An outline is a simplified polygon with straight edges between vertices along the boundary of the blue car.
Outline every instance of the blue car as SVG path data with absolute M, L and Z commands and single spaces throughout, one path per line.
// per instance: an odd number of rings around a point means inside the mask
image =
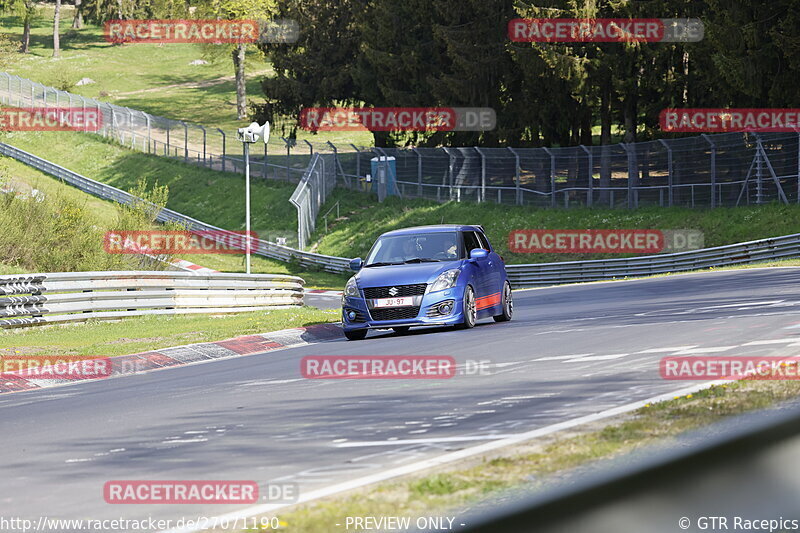
M 513 310 L 512 294 L 503 260 L 492 248 L 481 226 L 465 225 L 437 225 L 409 228 L 387 232 L 377 239 L 364 261 L 359 258 L 351 260 L 350 268 L 358 272 L 347 281 L 342 300 L 342 320 L 344 333 L 348 340 L 359 340 L 365 338 L 369 329 L 392 329 L 401 334 L 413 326 L 453 326 L 472 329 L 478 319 L 492 317 L 499 322 L 511 320 Z

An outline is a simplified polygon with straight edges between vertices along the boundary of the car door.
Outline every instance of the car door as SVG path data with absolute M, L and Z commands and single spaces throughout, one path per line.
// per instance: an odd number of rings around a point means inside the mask
M 489 281 L 491 273 L 490 258 L 488 256 L 470 263 L 472 272 L 472 284 L 475 291 L 476 302 L 479 314 L 484 308 L 481 306 L 486 302 L 484 298 L 489 295 Z M 465 256 L 469 259 L 471 250 L 483 247 L 475 231 L 463 231 L 463 240 Z
M 487 265 L 486 294 L 481 303 L 486 306 L 485 309 L 493 309 L 499 312 L 499 305 L 502 299 L 503 268 L 501 258 L 492 248 L 487 238 L 483 232 L 477 230 L 476 236 L 482 248 L 488 250 Z

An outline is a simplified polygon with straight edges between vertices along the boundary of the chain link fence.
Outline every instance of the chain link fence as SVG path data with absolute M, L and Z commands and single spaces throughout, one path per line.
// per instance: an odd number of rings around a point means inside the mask
M 463 201 L 561 208 L 592 206 L 633 208 L 647 206 L 719 207 L 758 204 L 774 201 L 800 203 L 800 132 L 784 133 L 730 133 L 626 144 L 553 148 L 369 148 L 273 137 L 262 153 L 254 146 L 251 156 L 252 176 L 297 183 L 304 179 L 316 154 L 324 154 L 326 173 L 331 173 L 339 186 L 378 193 L 380 201 L 387 195 L 425 198 L 437 201 Z M 66 92 L 6 73 L 0 73 L 0 100 L 4 105 L 35 107 L 61 106 L 95 108 L 103 117 L 100 133 L 138 151 L 181 159 L 217 170 L 245 173 L 241 146 L 232 132 L 169 119 Z M 392 177 L 389 189 L 384 181 L 375 181 L 373 174 Z M 316 217 L 319 206 L 303 218 Z M 315 188 L 317 180 L 310 180 L 304 187 Z

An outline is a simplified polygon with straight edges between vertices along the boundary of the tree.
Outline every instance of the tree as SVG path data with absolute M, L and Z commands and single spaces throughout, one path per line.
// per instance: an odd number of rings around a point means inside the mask
M 267 103 L 257 109 L 257 117 L 275 122 L 278 116 L 298 117 L 303 107 L 331 105 L 358 105 L 359 101 L 353 76 L 356 60 L 359 55 L 360 37 L 357 30 L 356 17 L 357 10 L 364 8 L 362 0 L 345 0 L 335 3 L 328 0 L 287 0 L 278 5 L 275 16 L 297 21 L 302 30 L 297 43 L 289 44 L 261 43 L 260 47 L 271 59 L 275 75 L 262 81 L 262 87 Z M 282 133 L 294 137 L 298 125 L 295 121 L 291 126 L 281 125 Z
M 56 0 L 54 13 L 53 34 L 53 57 L 57 59 L 60 55 L 60 35 L 59 37 L 60 18 L 61 0 Z
M 75 12 L 72 24 L 72 29 L 82 29 L 83 25 L 83 19 L 82 0 L 74 0 Z
M 30 37 L 31 23 L 36 14 L 36 7 L 33 0 L 0 0 L 0 12 L 10 13 L 15 15 L 22 19 L 23 27 L 23 34 L 20 49 L 21 53 L 28 53 L 30 46 Z
M 204 16 L 230 20 L 245 19 L 252 19 L 262 21 L 272 18 L 275 7 L 273 1 L 267 0 L 211 0 L 213 1 L 199 5 L 197 11 Z M 245 66 L 247 43 L 236 43 L 223 48 L 228 50 L 233 63 L 235 77 L 237 118 L 242 119 L 247 118 L 247 103 Z

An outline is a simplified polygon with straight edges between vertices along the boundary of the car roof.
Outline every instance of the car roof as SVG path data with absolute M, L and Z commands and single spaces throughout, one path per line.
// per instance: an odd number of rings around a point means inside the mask
M 384 236 L 399 235 L 408 234 L 433 233 L 460 231 L 475 231 L 473 230 L 483 231 L 481 226 L 475 225 L 444 224 L 440 225 L 418 226 L 389 231 L 381 235 Z

